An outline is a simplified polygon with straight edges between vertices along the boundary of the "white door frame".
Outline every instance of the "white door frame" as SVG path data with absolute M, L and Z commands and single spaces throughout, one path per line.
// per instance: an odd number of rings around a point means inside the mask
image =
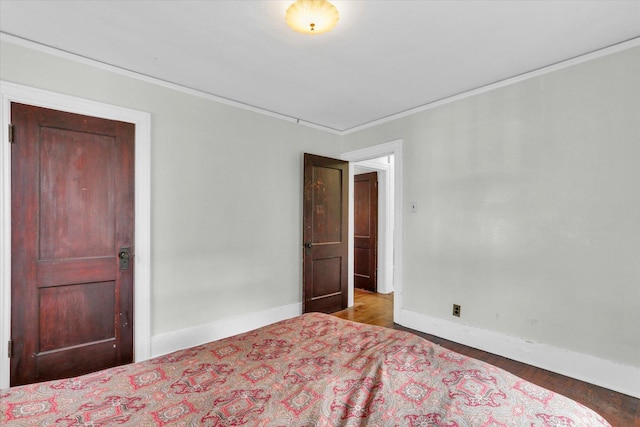
M 393 174 L 393 202 L 394 206 L 393 231 L 393 250 L 391 255 L 393 259 L 393 277 L 394 303 L 393 318 L 395 323 L 401 323 L 402 301 L 403 247 L 403 217 L 402 213 L 403 199 L 402 191 L 403 185 L 403 175 L 402 140 L 393 141 L 341 154 L 341 159 L 350 162 L 349 175 L 350 184 L 349 189 L 349 269 L 348 273 L 349 305 L 353 305 L 353 294 L 354 282 L 353 275 L 354 241 L 353 235 L 354 227 L 354 191 L 354 168 L 352 163 L 365 161 L 389 155 L 394 155 Z
M 151 142 L 150 113 L 143 112 L 7 82 L 0 80 L 0 127 L 1 131 L 0 162 L 0 234 L 2 238 L 0 245 L 0 388 L 8 388 L 10 381 L 10 360 L 7 355 L 11 329 L 11 157 L 11 146 L 9 142 L 9 126 L 11 118 L 11 103 L 15 102 L 74 113 L 127 122 L 135 124 L 135 243 L 136 251 L 134 261 L 134 358 L 136 362 L 150 358 L 151 330 L 151 312 L 150 289 L 151 268 L 150 231 L 150 150 Z

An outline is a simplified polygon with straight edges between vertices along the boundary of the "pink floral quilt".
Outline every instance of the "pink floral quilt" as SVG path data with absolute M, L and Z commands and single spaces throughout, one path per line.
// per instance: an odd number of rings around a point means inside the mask
M 593 411 L 567 398 L 530 383 L 494 366 L 452 352 L 407 332 L 356 323 L 319 313 L 311 313 L 232 337 L 176 352 L 147 361 L 109 369 L 79 377 L 0 390 L 0 425 L 21 426 L 387 426 L 461 427 L 466 426 L 609 426 L 607 422 Z

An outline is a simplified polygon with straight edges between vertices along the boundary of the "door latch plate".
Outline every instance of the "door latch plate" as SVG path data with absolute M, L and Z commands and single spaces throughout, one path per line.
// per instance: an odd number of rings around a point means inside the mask
M 122 270 L 128 270 L 129 268 L 130 256 L 130 248 L 128 247 L 124 247 L 122 248 L 121 248 L 118 255 L 119 259 L 119 269 Z

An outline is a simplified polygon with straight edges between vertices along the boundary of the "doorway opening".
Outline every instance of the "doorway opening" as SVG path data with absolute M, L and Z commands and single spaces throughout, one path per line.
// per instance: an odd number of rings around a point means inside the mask
M 398 140 L 343 154 L 340 158 L 350 161 L 349 210 L 349 258 L 348 285 L 349 289 L 348 306 L 353 307 L 355 303 L 354 268 L 354 176 L 360 173 L 376 172 L 378 177 L 378 272 L 377 291 L 382 294 L 388 294 L 393 292 L 393 315 L 395 323 L 400 321 L 402 302 L 402 200 L 402 141 Z
M 354 256 L 353 260 L 354 268 L 354 287 L 366 289 L 376 293 L 387 294 L 393 292 L 393 222 L 394 218 L 393 205 L 393 177 L 394 155 L 388 155 L 377 158 L 352 163 L 356 185 L 354 187 Z M 364 262 L 360 259 L 369 255 L 361 247 L 366 245 L 359 244 L 362 239 L 358 236 L 365 233 L 358 230 L 359 224 L 358 211 L 363 208 L 358 209 L 357 202 L 359 197 L 357 183 L 360 177 L 377 176 L 377 197 L 375 205 L 370 207 L 378 210 L 369 216 L 376 222 L 371 228 L 375 227 L 376 232 L 370 233 L 375 247 L 370 248 L 370 252 L 377 258 L 371 267 L 378 270 L 369 272 L 372 278 L 366 282 L 374 282 L 373 278 L 375 277 L 375 284 L 371 286 L 362 286 L 359 281 L 364 282 L 362 275 L 359 271 L 359 265 Z

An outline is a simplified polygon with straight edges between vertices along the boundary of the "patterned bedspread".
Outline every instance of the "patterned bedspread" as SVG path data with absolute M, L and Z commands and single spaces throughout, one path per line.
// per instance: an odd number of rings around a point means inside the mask
M 530 383 L 494 366 L 455 353 L 406 332 L 356 323 L 315 312 L 271 325 L 247 333 L 176 352 L 144 362 L 118 367 L 79 377 L 0 390 L 0 424 L 14 426 L 103 426 L 120 425 L 143 426 L 421 426 L 429 427 L 498 426 L 609 426 L 607 422 L 591 410 L 567 398 Z

